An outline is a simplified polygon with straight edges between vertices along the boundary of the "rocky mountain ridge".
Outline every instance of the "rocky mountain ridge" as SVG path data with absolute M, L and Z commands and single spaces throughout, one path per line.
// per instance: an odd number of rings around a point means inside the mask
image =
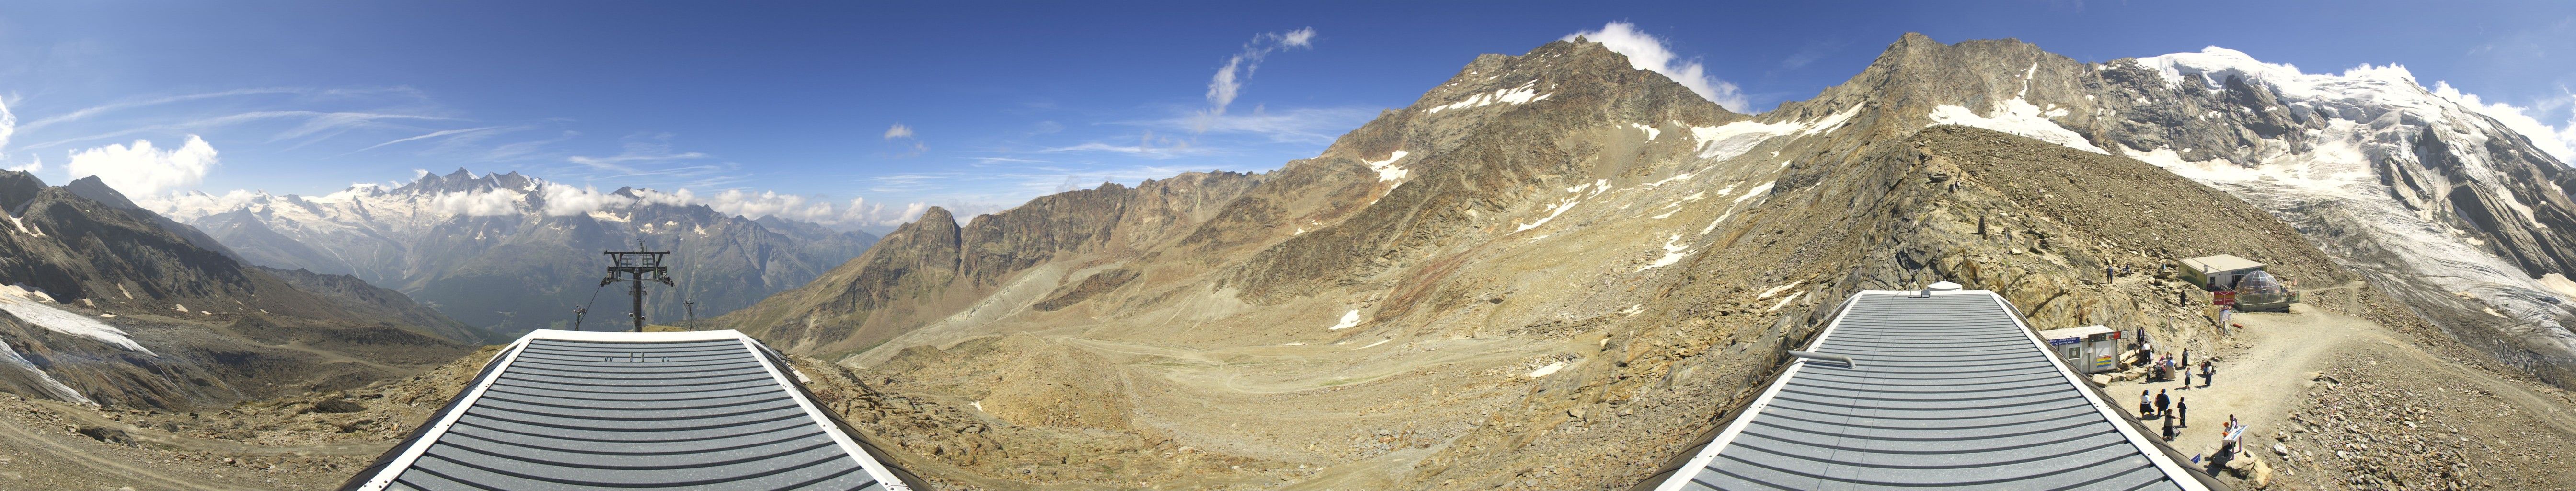
M 1139 213 L 1124 185 L 1056 195 L 958 227 L 943 209 L 892 233 L 879 247 L 809 284 L 718 320 L 794 352 L 836 358 L 870 388 L 840 409 L 901 445 L 908 468 L 970 488 L 1125 488 L 1140 479 L 1214 489 L 1593 489 L 1630 487 L 1711 428 L 1708 419 L 1755 396 L 1766 373 L 1856 290 L 1912 288 L 1943 279 L 2004 293 L 2041 329 L 2105 324 L 2145 330 L 2160 343 L 2215 349 L 2224 337 L 2202 316 L 2200 296 L 2165 270 L 2177 259 L 2224 252 L 2250 257 L 2312 287 L 2306 305 L 2359 317 L 2438 344 L 2482 325 L 2417 300 L 2428 288 L 2383 274 L 2336 241 L 2339 222 L 2306 220 L 2293 208 L 2174 169 L 2155 149 L 2287 136 L 2320 123 L 2253 109 L 2234 119 L 2204 117 L 2195 104 L 2262 102 L 2248 89 L 2211 95 L 2132 68 L 2145 62 L 2083 63 L 2012 40 L 1945 44 L 1908 34 L 1851 81 L 1757 116 L 1730 113 L 1595 42 L 1553 42 L 1520 56 L 1482 55 L 1408 108 L 1387 111 L 1314 157 L 1193 191 L 1194 213 Z M 1142 215 L 1167 225 L 1140 231 L 1108 224 Z

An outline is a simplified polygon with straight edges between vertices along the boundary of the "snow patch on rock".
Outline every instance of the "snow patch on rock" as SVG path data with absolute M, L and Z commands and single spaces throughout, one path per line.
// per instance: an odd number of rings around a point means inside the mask
M 94 406 L 95 402 L 51 376 L 14 350 L 5 343 L 0 343 L 0 358 L 5 358 L 9 364 L 20 368 L 33 375 L 41 389 L 58 399 Z
M 1552 374 L 1566 367 L 1565 362 L 1560 361 L 1535 369 L 1526 375 L 1530 378 L 1541 378 Z
M 1636 270 L 1640 272 L 1659 267 L 1671 265 L 1691 254 L 1688 244 L 1679 244 L 1684 235 L 1674 233 L 1662 247 L 1664 251 L 1664 255 L 1655 261 Z
M 1607 179 L 1603 179 L 1569 188 L 1565 191 L 1576 194 L 1562 199 L 1557 203 L 1551 204 L 1544 210 L 1551 211 L 1549 215 L 1534 222 L 1520 224 L 1515 232 L 1524 231 L 1536 228 L 1545 224 L 1581 203 L 1583 199 L 1597 195 L 1609 189 L 1610 184 Z M 1590 194 L 1584 194 L 1588 189 Z
M 1402 150 L 1397 150 L 1392 152 L 1388 158 L 1378 161 L 1364 161 L 1365 165 L 1379 174 L 1380 182 L 1394 181 L 1406 178 L 1409 174 L 1409 170 L 1404 168 L 1393 165 L 1393 163 L 1407 156 L 1409 152 Z
M 1932 125 L 1953 124 L 1983 128 L 2031 138 L 2054 144 L 2101 154 L 2110 155 L 2107 151 L 2090 143 L 2082 136 L 2057 124 L 2048 118 L 2066 115 L 2065 109 L 2043 110 L 2018 97 L 1996 103 L 1988 115 L 1982 116 L 1965 107 L 1947 104 L 1936 106 L 1928 116 Z
M 1650 141 L 1659 137 L 1661 130 L 1653 126 L 1635 123 L 1631 123 L 1628 125 L 1641 131 L 1646 135 L 1645 138 Z
M 1428 108 L 1427 112 L 1436 113 L 1446 110 L 1456 110 L 1482 107 L 1498 103 L 1510 104 L 1514 105 L 1548 99 L 1552 94 L 1537 94 L 1534 90 L 1536 79 L 1517 87 L 1508 89 L 1498 89 L 1490 93 L 1479 93 L 1454 103 Z
M 5 311 L 22 320 L 55 332 L 88 338 L 130 351 L 156 356 L 153 352 L 131 339 L 126 332 L 92 318 L 64 310 L 39 299 L 44 298 L 43 294 L 12 285 L 0 287 L 0 311 Z

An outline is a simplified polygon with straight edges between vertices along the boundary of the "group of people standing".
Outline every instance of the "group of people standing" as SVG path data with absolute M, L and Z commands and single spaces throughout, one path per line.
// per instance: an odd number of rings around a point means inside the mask
M 2188 427 L 2187 415 L 2188 405 L 2184 398 L 2170 396 L 2163 390 L 2147 390 L 2141 389 L 2139 410 L 2140 418 L 2161 418 L 2163 438 L 2169 442 L 2178 436 L 2176 428 Z M 2146 342 L 2139 343 L 2139 355 L 2153 367 L 2150 373 L 2152 380 L 2170 380 L 2178 373 L 2183 385 L 2175 390 L 2192 388 L 2191 378 L 2193 369 L 2188 348 L 2181 351 L 2179 358 L 2169 354 L 2155 354 L 2152 344 Z M 2209 360 L 2203 359 L 2197 367 L 2201 378 L 2200 387 L 2209 387 L 2214 373 L 2214 367 Z M 2233 428 L 2235 419 L 2231 414 L 2228 428 L 2222 428 L 2222 435 Z
M 2153 344 L 2141 341 L 2138 350 L 2141 363 L 2152 367 L 2150 375 L 2153 380 L 2172 380 L 2178 373 L 2185 389 L 2191 387 L 2191 379 L 2193 367 L 2190 360 L 2190 352 L 2188 348 L 2183 349 L 2179 359 L 2171 355 L 2155 354 Z M 2208 387 L 2215 368 L 2209 361 L 2204 359 L 2197 367 L 2202 379 L 2201 387 Z
M 2154 391 L 2151 397 L 2149 391 L 2141 390 L 2140 417 L 2162 419 L 2163 439 L 2170 441 L 2177 437 L 2176 427 L 2187 427 L 2187 413 L 2188 409 L 2187 398 L 2170 397 L 2165 391 Z

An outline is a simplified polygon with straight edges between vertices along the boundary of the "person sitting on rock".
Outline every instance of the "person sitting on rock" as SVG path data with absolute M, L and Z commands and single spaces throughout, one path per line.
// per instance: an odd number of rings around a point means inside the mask
M 2159 390 L 2155 397 L 2156 412 L 2160 415 L 2169 418 L 2169 411 L 2171 399 L 2164 391 Z

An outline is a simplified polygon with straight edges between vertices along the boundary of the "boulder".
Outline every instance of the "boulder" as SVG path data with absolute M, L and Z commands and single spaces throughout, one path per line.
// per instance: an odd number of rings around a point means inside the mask
M 345 398 L 334 398 L 321 401 L 314 404 L 313 411 L 324 413 L 353 413 L 366 411 L 368 409 L 363 405 Z
M 134 443 L 128 433 L 121 429 L 95 426 L 83 426 L 76 429 L 76 433 L 95 439 L 102 442 L 130 445 Z
M 2268 488 L 2272 480 L 2272 471 L 2268 463 L 2260 459 L 2245 459 L 2253 462 L 2252 467 L 2253 469 L 2251 479 L 2254 489 L 2261 489 Z

